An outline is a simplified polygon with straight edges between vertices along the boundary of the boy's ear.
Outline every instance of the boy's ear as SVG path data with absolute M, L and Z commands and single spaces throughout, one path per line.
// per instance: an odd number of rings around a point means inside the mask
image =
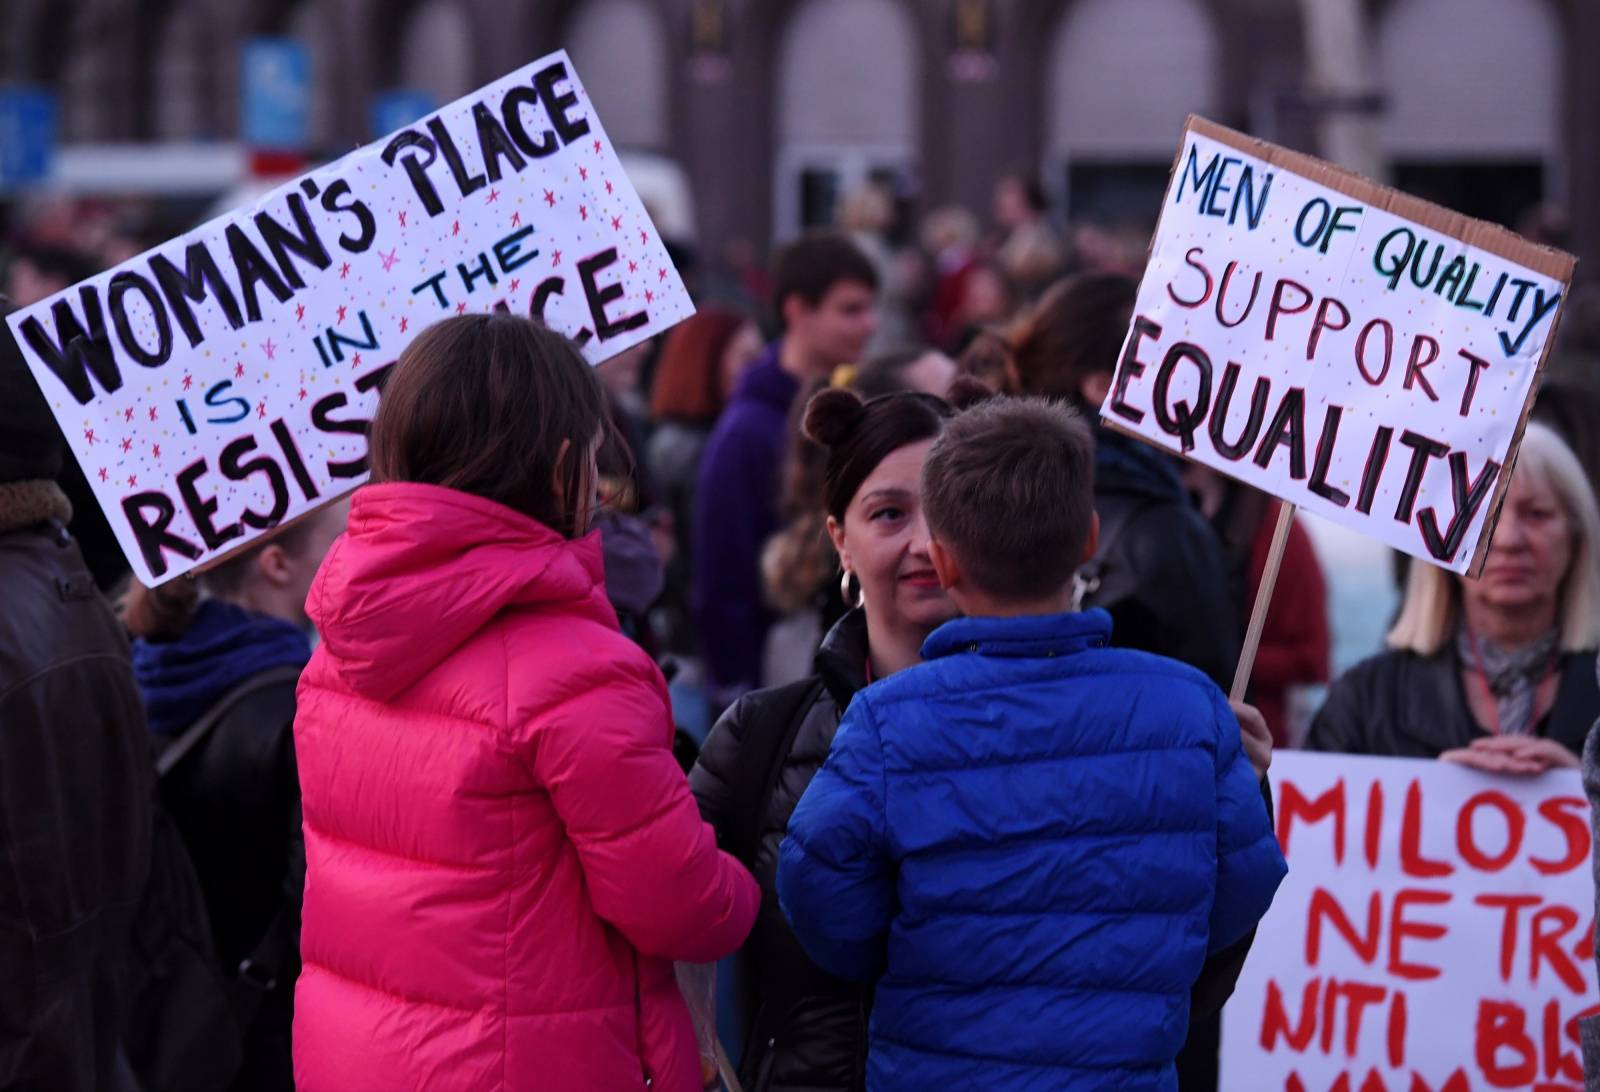
M 1096 554 L 1098 547 L 1100 528 L 1100 518 L 1097 512 L 1091 512 L 1091 521 L 1082 556 L 1079 561 L 1080 565 L 1088 563 Z
M 928 546 L 929 557 L 942 588 L 947 592 L 958 584 L 962 579 L 959 565 L 955 557 L 936 539 L 930 539 Z

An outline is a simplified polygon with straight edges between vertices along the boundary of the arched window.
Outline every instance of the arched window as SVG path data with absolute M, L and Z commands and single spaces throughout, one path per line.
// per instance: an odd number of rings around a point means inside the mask
M 619 147 L 663 151 L 670 145 L 668 97 L 668 63 L 665 51 L 665 30 L 653 5 L 645 0 L 589 0 L 575 11 L 563 35 L 563 43 L 611 140 Z
M 480 81 L 475 78 L 471 24 L 463 7 L 452 0 L 425 0 L 412 11 L 400 41 L 397 86 L 424 92 L 432 98 L 437 106 L 442 106 L 472 91 Z
M 918 34 L 905 5 L 897 0 L 807 0 L 793 12 L 783 29 L 778 55 L 777 112 L 776 223 L 780 235 L 832 221 L 840 198 L 870 181 L 882 182 L 902 198 L 909 198 L 920 141 Z
M 1072 219 L 1153 222 L 1187 114 L 1216 114 L 1219 50 L 1213 17 L 1201 0 L 1077 0 L 1067 5 L 1054 31 L 1046 80 L 1046 188 L 1063 197 Z
M 1562 31 L 1553 0 L 1396 0 L 1381 13 L 1377 27 L 1379 68 L 1389 107 L 1380 125 L 1395 185 L 1471 215 L 1509 224 L 1541 200 L 1560 198 Z
M 154 137 L 159 141 L 184 142 L 197 140 L 205 135 L 201 98 L 205 45 L 201 11 L 197 2 L 176 3 L 168 13 L 160 31 L 156 56 L 151 104 Z

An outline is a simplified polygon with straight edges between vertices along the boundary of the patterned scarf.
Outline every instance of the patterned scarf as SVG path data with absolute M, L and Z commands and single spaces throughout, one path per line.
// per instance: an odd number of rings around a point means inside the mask
M 1464 624 L 1457 631 L 1456 650 L 1461 662 L 1481 669 L 1497 705 L 1499 732 L 1504 735 L 1529 735 L 1532 731 L 1538 689 L 1553 661 L 1558 639 L 1558 629 L 1550 629 L 1522 648 L 1507 649 L 1486 638 L 1473 636 Z

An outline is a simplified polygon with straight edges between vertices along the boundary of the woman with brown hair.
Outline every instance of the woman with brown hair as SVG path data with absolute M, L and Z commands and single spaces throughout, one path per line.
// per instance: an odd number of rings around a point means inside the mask
M 758 889 L 733 859 L 718 852 L 670 750 L 674 732 L 663 678 L 647 654 L 621 634 L 605 592 L 600 542 L 592 530 L 607 417 L 602 386 L 572 342 L 522 317 L 494 314 L 447 319 L 426 331 L 402 353 L 382 397 L 369 440 L 373 482 L 354 494 L 348 533 L 327 557 L 307 603 L 323 639 L 301 681 L 296 728 L 308 865 L 295 1026 L 295 1075 L 301 1091 L 438 1087 L 563 1092 L 636 1087 L 683 1092 L 701 1087 L 696 1037 L 671 963 L 714 961 L 738 947 L 756 916 Z

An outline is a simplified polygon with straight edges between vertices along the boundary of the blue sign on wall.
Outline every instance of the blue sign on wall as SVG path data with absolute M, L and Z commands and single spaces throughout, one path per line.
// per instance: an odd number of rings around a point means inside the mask
M 311 69 L 309 50 L 298 41 L 280 38 L 255 38 L 245 45 L 242 58 L 241 130 L 245 144 L 254 149 L 278 151 L 303 151 L 310 141 Z
M 376 139 L 407 126 L 437 110 L 440 104 L 429 93 L 412 89 L 400 89 L 377 95 L 373 102 L 371 114 L 372 137 Z
M 55 96 L 41 89 L 23 86 L 0 87 L 0 187 L 11 188 L 39 181 L 48 174 L 55 141 L 56 113 Z

